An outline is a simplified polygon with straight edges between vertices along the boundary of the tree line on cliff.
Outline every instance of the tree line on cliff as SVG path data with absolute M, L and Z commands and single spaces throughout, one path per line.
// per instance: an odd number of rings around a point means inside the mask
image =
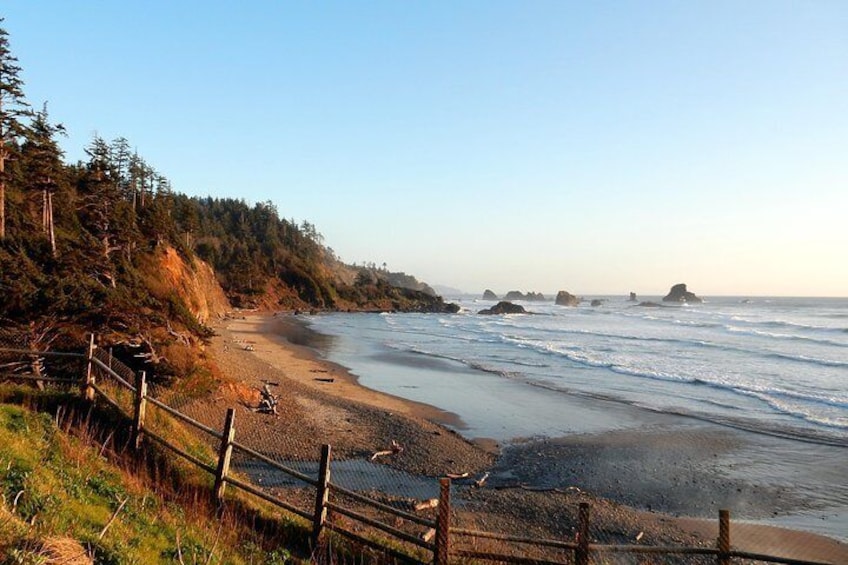
M 161 259 L 166 249 L 173 249 L 188 266 L 200 259 L 211 265 L 230 302 L 236 307 L 437 310 L 444 306 L 440 299 L 422 291 L 391 285 L 388 271 L 371 266 L 353 267 L 340 263 L 313 224 L 284 218 L 270 201 L 251 205 L 240 199 L 190 197 L 174 191 L 168 178 L 144 159 L 124 137 L 108 141 L 95 136 L 85 149 L 86 159 L 68 164 L 57 140 L 66 131 L 48 115 L 47 105 L 35 110 L 26 100 L 17 60 L 11 52 L 7 33 L 0 27 L 0 297 L 0 329 L 21 328 L 34 334 L 49 334 L 36 328 L 75 328 L 77 337 L 90 328 L 129 336 L 153 327 L 167 327 L 172 335 L 183 331 L 199 337 L 207 331 L 192 313 L 181 293 L 162 287 Z

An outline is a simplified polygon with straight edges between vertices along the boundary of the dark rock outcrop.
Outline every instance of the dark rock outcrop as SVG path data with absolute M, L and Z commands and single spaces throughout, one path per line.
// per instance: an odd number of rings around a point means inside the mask
M 545 296 L 541 293 L 531 291 L 526 294 L 516 290 L 512 290 L 514 291 L 510 291 L 505 295 L 504 300 L 510 301 L 514 300 L 537 301 L 546 301 Z
M 573 295 L 566 291 L 562 290 L 557 293 L 555 301 L 556 305 L 569 306 L 577 306 L 580 301 L 579 297 Z
M 630 292 L 629 301 L 632 302 L 637 302 L 637 297 L 635 292 Z
M 591 306 L 594 307 L 598 307 L 602 305 L 605 301 L 601 299 L 593 299 L 591 302 Z
M 513 304 L 507 301 L 501 301 L 493 307 L 479 311 L 478 314 L 490 315 L 501 314 L 507 314 L 526 313 L 525 309 L 522 306 Z
M 664 306 L 660 304 L 655 302 L 647 301 L 642 301 L 644 302 L 640 302 L 637 306 L 642 307 L 662 307 Z
M 667 296 L 663 297 L 664 302 L 696 303 L 701 303 L 702 299 L 698 297 L 693 293 L 688 291 L 685 283 L 679 283 L 672 286 Z
M 483 294 L 483 299 L 486 300 L 498 300 L 498 296 L 491 290 L 490 289 L 486 289 Z

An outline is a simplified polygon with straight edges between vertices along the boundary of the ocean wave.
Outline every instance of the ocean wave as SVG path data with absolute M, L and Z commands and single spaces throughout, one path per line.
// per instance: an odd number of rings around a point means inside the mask
M 793 354 L 767 349 L 748 347 L 719 342 L 715 342 L 694 338 L 683 338 L 664 336 L 640 336 L 588 330 L 574 329 L 568 329 L 557 332 L 562 335 L 577 335 L 593 337 L 601 337 L 609 339 L 636 342 L 668 344 L 686 347 L 711 348 L 727 352 L 733 352 L 748 355 L 754 355 L 766 358 L 774 358 L 797 363 L 811 364 L 826 367 L 848 367 L 848 361 L 829 359 L 800 354 Z M 520 347 L 525 347 L 527 343 L 532 343 L 536 340 L 515 334 L 509 335 L 505 334 L 500 337 L 506 343 L 510 343 Z M 556 349 L 544 347 L 539 352 L 548 353 L 556 352 Z
M 848 333 L 848 327 L 804 323 L 781 319 L 758 319 L 720 311 L 688 310 L 684 311 L 687 316 L 675 316 L 671 314 L 679 311 L 669 312 L 663 309 L 663 315 L 658 315 L 652 311 L 648 313 L 634 313 L 623 311 L 617 313 L 622 317 L 634 320 L 641 320 L 649 323 L 698 328 L 718 328 L 734 323 L 754 328 L 795 330 L 811 333 L 837 334 Z M 822 318 L 841 319 L 848 316 L 848 314 L 837 314 L 839 315 L 821 316 Z M 694 314 L 698 314 L 698 318 L 690 317 Z
M 767 393 L 761 393 L 751 392 L 750 394 L 760 399 L 777 411 L 786 415 L 804 420 L 811 423 L 831 428 L 843 430 L 848 430 L 848 416 L 824 416 L 801 406 L 796 403 L 792 403 L 784 401 L 777 396 Z M 842 406 L 846 406 L 843 402 Z
M 810 357 L 805 355 L 796 355 L 777 352 L 770 352 L 765 355 L 767 356 L 777 358 L 784 360 L 817 365 L 824 367 L 844 367 L 848 368 L 848 362 L 833 360 Z
M 830 396 L 813 393 L 802 393 L 782 388 L 754 385 L 736 381 L 730 382 L 719 379 L 712 379 L 701 376 L 689 376 L 667 371 L 647 369 L 643 367 L 630 366 L 614 360 L 593 357 L 590 352 L 579 348 L 564 349 L 560 346 L 548 343 L 523 343 L 524 347 L 533 347 L 538 351 L 564 357 L 573 363 L 589 367 L 606 369 L 619 374 L 641 378 L 710 387 L 741 394 L 766 394 L 777 395 L 822 405 L 848 409 L 848 397 Z
M 481 361 L 473 360 L 459 356 L 428 350 L 412 344 L 398 343 L 386 344 L 386 346 L 396 351 L 414 355 L 419 355 L 458 363 L 466 366 L 472 369 L 504 377 L 514 377 L 516 373 Z M 524 366 L 534 367 L 538 367 L 538 365 L 527 364 Z M 519 362 L 511 361 L 514 365 L 523 365 Z
M 693 407 L 687 408 L 681 407 L 661 406 L 606 393 L 568 388 L 545 382 L 527 382 L 528 385 L 565 394 L 618 403 L 639 408 L 657 413 L 670 414 L 712 423 L 756 434 L 782 438 L 814 444 L 848 448 L 848 438 L 840 432 L 847 426 L 842 426 L 842 419 L 827 418 L 805 413 L 792 414 L 781 410 L 764 399 L 760 399 L 774 410 L 799 421 L 817 427 L 809 428 L 775 423 L 745 416 L 723 415 L 699 410 Z M 715 406 L 724 412 L 738 410 L 736 406 L 698 398 L 698 404 Z M 824 431 L 818 427 L 823 427 L 832 432 Z
M 777 340 L 800 341 L 832 346 L 843 347 L 848 347 L 848 343 L 829 339 L 796 334 L 790 334 L 770 332 L 755 329 L 743 328 L 736 326 L 729 325 L 724 328 L 731 333 L 761 337 Z
M 761 326 L 771 328 L 787 328 L 827 333 L 835 332 L 836 333 L 843 333 L 848 331 L 848 328 L 829 326 L 802 323 L 785 320 L 758 320 L 736 316 L 731 316 L 731 321 L 752 326 Z

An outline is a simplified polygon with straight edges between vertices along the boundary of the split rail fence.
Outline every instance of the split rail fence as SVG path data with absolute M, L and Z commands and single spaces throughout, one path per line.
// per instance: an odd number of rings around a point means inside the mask
M 101 398 L 131 421 L 131 440 L 137 449 L 145 438 L 153 441 L 214 477 L 213 495 L 219 504 L 224 504 L 227 486 L 239 489 L 304 520 L 311 525 L 311 541 L 317 545 L 327 530 L 405 562 L 425 564 L 446 565 L 452 560 L 497 562 L 522 564 L 539 563 L 546 565 L 608 563 L 617 555 L 631 554 L 640 564 L 651 557 L 696 556 L 721 565 L 729 565 L 740 560 L 793 565 L 833 565 L 735 550 L 731 544 L 731 524 L 728 510 L 719 512 L 719 534 L 714 548 L 704 547 L 628 545 L 592 543 L 590 527 L 590 504 L 580 502 L 578 514 L 578 531 L 574 541 L 535 538 L 460 528 L 451 525 L 451 479 L 438 478 L 438 499 L 429 502 L 436 510 L 434 519 L 418 515 L 332 482 L 332 446 L 323 444 L 316 476 L 312 476 L 236 440 L 235 410 L 229 407 L 220 431 L 198 421 L 175 407 L 149 394 L 145 372 L 135 373 L 96 345 L 92 334 L 87 353 L 44 351 L 7 347 L 0 334 L 0 361 L 11 355 L 20 357 L 15 371 L 0 371 L 0 381 L 30 381 L 42 387 L 46 384 L 79 387 L 84 398 L 91 402 Z M 233 470 L 234 455 L 244 462 L 249 459 L 300 484 L 301 496 L 286 500 Z M 208 453 L 192 453 L 164 437 L 176 429 L 169 424 L 158 430 L 155 421 L 161 422 L 168 417 L 200 433 L 209 445 L 217 444 L 217 457 L 211 460 Z M 43 368 L 47 359 L 76 362 L 85 368 L 83 378 L 49 377 Z M 457 543 L 468 538 L 516 545 L 518 552 L 511 554 L 480 551 L 475 544 Z M 560 552 L 562 560 L 526 556 L 520 547 L 545 548 Z M 21 372 L 21 367 L 34 367 L 35 371 Z M 159 411 L 153 419 L 150 413 L 151 407 Z M 401 522 L 414 527 L 404 529 Z

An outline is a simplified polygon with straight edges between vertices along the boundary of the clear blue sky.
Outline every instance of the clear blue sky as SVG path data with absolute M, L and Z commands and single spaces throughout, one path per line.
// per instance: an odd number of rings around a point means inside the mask
M 161 0 L 111 2 L 4 0 L 0 12 L 23 71 L 28 99 L 36 108 L 47 99 L 52 119 L 67 126 L 66 157 L 75 161 L 95 133 L 107 139 L 123 136 L 182 193 L 275 202 L 283 216 L 313 222 L 339 256 L 349 262 L 371 261 L 470 292 L 566 289 L 577 294 L 663 294 L 673 283 L 685 282 L 698 294 L 848 296 L 848 1 L 493 1 L 233 2 Z

